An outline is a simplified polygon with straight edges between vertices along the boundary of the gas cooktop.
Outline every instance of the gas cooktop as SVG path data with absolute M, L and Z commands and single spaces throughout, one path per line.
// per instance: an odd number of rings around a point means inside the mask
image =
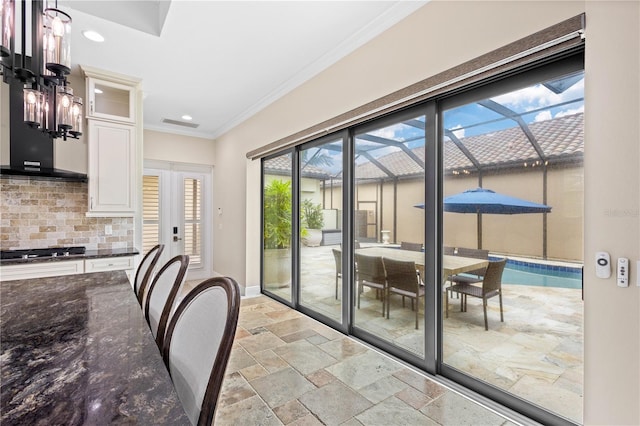
M 81 246 L 76 246 L 72 247 L 59 247 L 36 249 L 30 249 L 8 250 L 0 251 L 0 259 L 23 259 L 40 258 L 64 256 L 81 255 L 85 254 L 86 247 Z

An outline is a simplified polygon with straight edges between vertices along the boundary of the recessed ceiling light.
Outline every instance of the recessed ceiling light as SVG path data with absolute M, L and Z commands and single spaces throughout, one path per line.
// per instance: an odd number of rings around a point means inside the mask
M 104 42 L 104 40 L 105 40 L 103 36 L 97 32 L 92 30 L 86 30 L 81 33 L 85 36 L 84 37 L 92 41 L 97 42 Z
M 184 115 L 181 117 L 184 121 L 185 120 L 189 121 L 193 119 L 193 117 L 189 115 Z
M 104 92 L 101 89 L 97 88 L 95 88 L 94 91 L 95 94 L 101 94 Z

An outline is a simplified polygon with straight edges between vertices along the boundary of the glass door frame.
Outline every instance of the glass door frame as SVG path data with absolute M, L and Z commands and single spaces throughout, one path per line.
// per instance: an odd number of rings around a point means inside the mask
M 201 264 L 195 267 L 190 265 L 187 272 L 187 280 L 209 278 L 212 274 L 212 242 L 213 234 L 212 229 L 213 217 L 212 213 L 213 207 L 211 192 L 212 182 L 212 170 L 211 166 L 181 163 L 175 163 L 156 160 L 144 160 L 143 175 L 153 175 L 159 177 L 159 209 L 160 213 L 159 222 L 159 241 L 164 243 L 166 247 L 161 260 L 165 262 L 174 256 L 184 251 L 179 249 L 172 239 L 172 227 L 178 225 L 180 237 L 184 237 L 184 212 L 179 211 L 183 207 L 184 183 L 184 177 L 202 178 L 201 221 L 202 225 L 201 234 Z

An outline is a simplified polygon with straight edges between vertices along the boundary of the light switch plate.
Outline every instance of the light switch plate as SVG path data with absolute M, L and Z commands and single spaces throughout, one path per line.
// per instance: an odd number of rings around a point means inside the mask
M 640 260 L 638 260 L 637 263 L 636 272 L 637 282 L 637 286 L 640 287 Z

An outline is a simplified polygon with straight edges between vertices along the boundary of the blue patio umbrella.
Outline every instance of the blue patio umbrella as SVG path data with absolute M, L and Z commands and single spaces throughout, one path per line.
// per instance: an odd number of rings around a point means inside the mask
M 482 248 L 482 214 L 516 214 L 539 213 L 549 213 L 552 207 L 542 204 L 536 203 L 510 196 L 497 193 L 491 190 L 482 188 L 477 188 L 447 197 L 443 201 L 443 210 L 446 212 L 478 214 L 478 248 Z M 415 207 L 424 208 L 424 203 L 415 205 Z

